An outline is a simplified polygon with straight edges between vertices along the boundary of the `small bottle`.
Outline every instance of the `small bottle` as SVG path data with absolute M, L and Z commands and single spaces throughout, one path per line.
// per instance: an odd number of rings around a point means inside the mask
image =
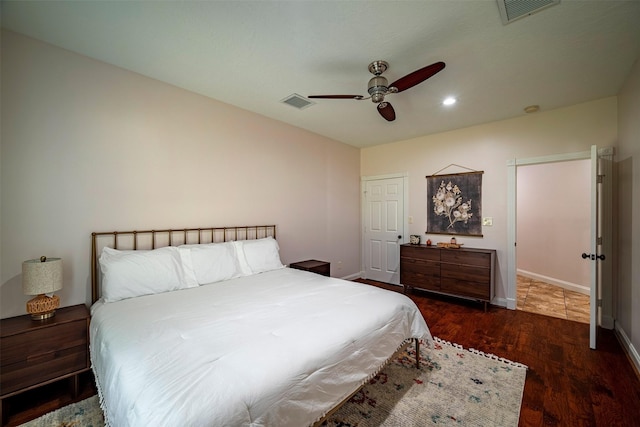
M 429 238 L 426 242 L 427 247 L 428 246 L 431 246 L 431 242 L 432 243 L 430 239 Z
M 456 238 L 454 237 L 452 237 L 450 241 L 451 244 L 456 244 Z

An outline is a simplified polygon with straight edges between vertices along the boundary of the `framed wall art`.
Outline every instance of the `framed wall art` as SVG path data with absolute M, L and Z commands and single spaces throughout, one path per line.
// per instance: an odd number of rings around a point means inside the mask
M 483 171 L 475 171 L 462 173 L 435 175 L 426 176 L 427 182 L 427 234 L 443 234 L 482 237 L 481 209 L 482 205 L 481 201 L 482 179 Z

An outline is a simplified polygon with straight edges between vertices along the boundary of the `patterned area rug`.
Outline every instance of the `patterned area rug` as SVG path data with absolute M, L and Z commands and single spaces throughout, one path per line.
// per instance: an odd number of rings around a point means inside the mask
M 442 341 L 436 338 L 433 350 L 421 345 L 421 366 L 419 370 L 415 368 L 415 352 L 413 346 L 398 354 L 384 369 L 323 423 L 326 427 L 358 427 L 447 425 L 468 426 L 517 426 L 518 422 L 526 374 L 526 366 Z M 23 425 L 23 427 L 102 427 L 104 423 L 97 396 L 62 408 Z
M 461 346 L 436 339 L 432 350 L 424 346 L 420 347 L 420 369 L 415 369 L 415 351 L 412 345 L 407 351 L 399 353 L 385 368 L 323 424 L 329 427 L 416 426 L 434 425 L 443 426 L 518 426 L 519 416 L 526 374 L 526 366 L 473 350 L 465 350 Z

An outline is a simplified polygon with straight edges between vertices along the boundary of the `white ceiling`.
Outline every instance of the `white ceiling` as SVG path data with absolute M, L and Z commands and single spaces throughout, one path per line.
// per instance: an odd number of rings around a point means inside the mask
M 524 115 L 523 107 L 538 103 L 543 111 L 617 94 L 640 53 L 640 1 L 599 1 L 569 0 L 503 26 L 496 0 L 424 1 L 89 1 L 2 1 L 3 27 L 233 105 L 359 147 L 369 146 Z M 388 97 L 398 116 L 394 122 L 385 122 L 370 101 L 340 100 L 317 100 L 316 104 L 301 111 L 279 101 L 292 94 L 366 94 L 370 61 L 384 59 L 391 65 L 385 75 L 390 83 L 417 69 L 438 61 L 445 61 L 446 69 L 416 87 Z M 444 108 L 440 102 L 449 94 L 458 97 L 458 104 Z

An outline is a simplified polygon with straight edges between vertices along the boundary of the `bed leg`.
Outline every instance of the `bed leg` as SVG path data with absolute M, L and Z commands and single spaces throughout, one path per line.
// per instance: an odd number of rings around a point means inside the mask
M 415 344 L 416 366 L 416 370 L 420 368 L 420 361 L 419 344 L 419 340 L 418 338 L 414 338 Z

